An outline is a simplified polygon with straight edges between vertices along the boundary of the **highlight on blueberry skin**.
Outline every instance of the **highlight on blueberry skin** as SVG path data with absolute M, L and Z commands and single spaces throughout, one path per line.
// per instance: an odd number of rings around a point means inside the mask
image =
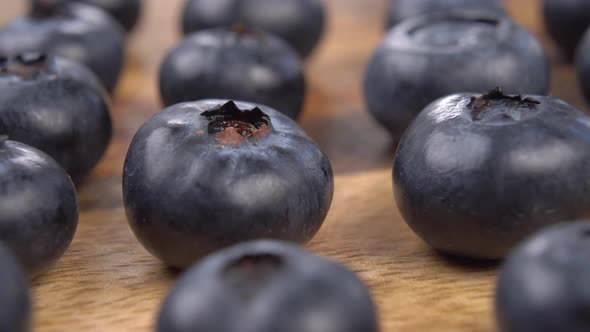
M 27 280 L 18 262 L 9 250 L 0 243 L 0 331 L 5 332 L 29 332 L 31 324 L 31 303 Z
M 234 246 L 210 255 L 182 275 L 167 296 L 160 312 L 156 332 L 182 332 L 197 331 L 242 332 L 378 332 L 376 309 L 368 289 L 356 275 L 344 266 L 308 252 L 297 246 L 275 241 L 255 241 Z
M 73 2 L 83 3 L 95 6 L 109 13 L 121 26 L 126 32 L 129 32 L 136 26 L 141 14 L 142 4 L 142 0 L 29 0 L 32 8 L 39 6 L 44 6 L 53 5 L 59 3 L 65 4 L 66 3 L 75 3 Z
M 586 0 L 543 0 L 543 14 L 546 30 L 565 55 L 566 60 L 573 61 L 575 57 L 580 41 L 590 26 L 590 3 Z
M 246 100 L 268 105 L 295 119 L 302 110 L 305 92 L 305 83 L 302 63 L 295 52 L 281 40 L 264 32 L 250 30 L 237 26 L 232 29 L 217 29 L 198 32 L 189 36 L 168 54 L 160 68 L 160 91 L 163 102 L 167 106 L 182 102 L 211 98 Z
M 505 14 L 505 10 L 502 4 L 502 0 L 389 0 L 388 14 L 386 27 L 390 28 L 398 24 L 408 18 L 435 13 L 460 10 L 484 10 L 499 14 Z
M 573 223 L 565 223 L 546 228 L 534 235 L 512 252 L 502 267 L 497 284 L 495 308 L 500 332 L 531 332 L 535 331 L 554 332 L 582 332 L 590 330 L 590 322 L 587 313 L 590 296 L 588 289 L 588 281 L 590 277 L 590 224 L 587 220 Z
M 566 220 L 590 218 L 590 116 L 559 99 L 542 96 L 507 96 L 496 90 L 484 95 L 466 94 L 451 95 L 429 105 L 414 121 L 402 138 L 394 162 L 393 176 L 395 199 L 402 216 L 415 233 L 432 247 L 440 251 L 454 255 L 487 259 L 502 259 L 515 245 L 540 228 Z
M 324 5 L 321 0 L 227 0 L 223 1 L 215 0 L 187 0 L 182 13 L 182 30 L 185 35 L 201 30 L 224 27 L 229 28 L 237 24 L 242 24 L 253 29 L 261 30 L 279 37 L 290 45 L 303 58 L 309 56 L 319 43 L 325 26 L 326 16 Z
M 63 169 L 50 157 L 44 153 L 27 145 L 0 137 L 0 242 L 13 252 L 28 275 L 32 277 L 46 270 L 65 253 L 74 236 L 78 221 L 78 212 L 76 194 L 73 184 Z
M 142 126 L 133 139 L 125 160 L 123 180 L 123 195 L 129 224 L 137 237 L 147 250 L 170 266 L 183 268 L 215 250 L 248 240 L 267 238 L 303 243 L 311 239 L 320 228 L 328 212 L 333 194 L 333 174 L 329 160 L 296 123 L 276 110 L 257 104 L 219 100 L 204 100 L 196 102 L 177 104 L 160 112 Z
M 34 51 L 59 56 L 80 62 L 85 65 L 95 73 L 109 92 L 113 92 L 116 86 L 122 69 L 124 58 L 124 34 L 118 23 L 109 15 L 96 7 L 84 4 L 52 0 L 37 1 L 29 14 L 17 18 L 0 28 L 0 54 L 6 56 L 14 56 L 22 53 Z
M 112 128 L 107 95 L 97 77 L 81 64 L 59 57 L 49 57 L 42 53 L 30 52 L 11 57 L 0 57 L 0 133 L 41 150 L 53 157 L 71 176 L 77 182 L 82 181 L 102 157 L 111 139 Z
M 541 44 L 532 35 L 505 16 L 482 11 L 462 11 L 445 13 L 408 19 L 391 30 L 373 55 L 367 68 L 364 80 L 364 91 L 368 109 L 377 121 L 392 134 L 393 139 L 397 141 L 414 118 L 423 108 L 437 99 L 451 94 L 473 91 L 481 94 L 500 85 L 507 93 L 520 94 L 546 94 L 549 87 L 549 63 Z

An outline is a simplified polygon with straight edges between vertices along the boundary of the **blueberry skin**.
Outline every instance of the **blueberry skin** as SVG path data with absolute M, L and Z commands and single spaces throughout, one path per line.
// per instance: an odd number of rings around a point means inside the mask
M 31 303 L 27 281 L 16 259 L 4 246 L 0 245 L 0 332 L 26 332 L 30 331 L 31 311 Z
M 573 220 L 590 217 L 590 117 L 561 100 L 545 96 L 511 97 L 495 92 L 477 97 L 473 94 L 461 94 L 449 96 L 432 103 L 416 119 L 403 136 L 396 155 L 393 172 L 395 199 L 406 222 L 422 239 L 435 249 L 451 254 L 476 258 L 493 259 L 503 258 L 516 244 L 532 233 L 545 226 L 564 220 Z
M 320 41 L 325 25 L 326 15 L 324 6 L 321 0 L 188 0 L 182 14 L 182 28 L 185 35 L 200 30 L 223 27 L 229 28 L 238 23 L 251 28 L 265 31 L 281 38 L 293 47 L 302 58 L 308 57 Z
M 64 57 L 84 64 L 96 74 L 109 92 L 113 92 L 116 86 L 122 69 L 124 58 L 124 32 L 116 21 L 103 11 L 93 6 L 75 3 L 68 4 L 44 7 L 39 8 L 28 15 L 17 18 L 0 29 L 0 54 L 6 56 L 12 56 L 26 52 L 35 51 Z
M 584 36 L 579 46 L 576 61 L 577 78 L 580 85 L 581 90 L 587 102 L 590 102 L 590 29 Z
M 162 111 L 142 126 L 132 141 L 124 164 L 123 187 L 124 200 L 129 223 L 139 240 L 152 254 L 172 267 L 187 267 L 203 256 L 221 248 L 252 239 L 270 238 L 301 243 L 310 240 L 320 228 L 330 207 L 333 194 L 333 173 L 328 159 L 295 122 L 269 107 L 236 101 L 236 106 L 221 100 L 205 100 L 192 103 L 177 104 Z M 244 116 L 266 113 L 267 130 L 259 130 L 249 138 L 231 135 L 233 131 L 218 131 L 215 123 L 232 123 L 210 120 L 204 116 L 223 109 L 236 110 Z M 227 142 L 221 139 L 224 134 L 230 138 Z
M 100 160 L 107 148 L 112 134 L 112 127 L 107 96 L 96 77 L 85 67 L 72 61 L 57 57 L 45 57 L 40 54 L 30 53 L 19 56 L 0 64 L 0 133 L 13 139 L 35 147 L 49 154 L 78 182 L 84 178 Z M 23 56 L 28 59 L 29 63 L 22 62 Z
M 501 332 L 584 332 L 590 330 L 590 320 L 587 315 L 590 292 L 588 281 L 590 277 L 590 258 L 587 254 L 590 250 L 590 223 L 586 222 L 566 223 L 552 226 L 539 232 L 518 247 L 510 255 L 501 270 L 496 291 L 496 315 Z
M 339 264 L 312 254 L 297 246 L 279 242 L 263 240 L 241 244 L 212 254 L 183 274 L 167 296 L 160 312 L 156 331 L 163 332 L 212 331 L 224 332 L 378 332 L 378 326 L 375 307 L 368 290 L 355 274 Z
M 504 14 L 505 10 L 501 0 L 389 0 L 387 23 L 386 27 L 390 28 L 408 18 L 434 13 L 467 9 L 472 10 L 488 10 L 500 14 Z
M 546 94 L 549 88 L 549 63 L 541 45 L 529 32 L 517 25 L 507 17 L 490 13 L 466 11 L 431 15 L 408 19 L 391 30 L 374 54 L 367 68 L 364 81 L 365 99 L 370 112 L 382 126 L 388 130 L 396 142 L 414 118 L 422 109 L 435 100 L 450 94 L 474 91 L 483 93 L 500 85 L 507 93 L 524 94 Z
M 585 32 L 590 26 L 590 3 L 586 0 L 543 0 L 543 15 L 546 28 L 549 34 L 558 45 L 564 53 L 566 59 L 570 61 L 574 60 L 578 46 Z
M 35 276 L 48 268 L 63 255 L 74 237 L 78 221 L 78 213 L 75 189 L 69 177 L 65 172 L 51 157 L 40 151 L 27 145 L 4 139 L 0 142 L 0 242 L 7 246 L 14 253 L 29 276 Z
M 302 64 L 296 53 L 286 44 L 277 38 L 263 32 L 217 29 L 200 32 L 190 35 L 168 54 L 160 68 L 160 90 L 163 103 L 168 106 L 181 102 L 193 101 L 208 98 L 216 98 L 245 100 L 268 105 L 295 119 L 302 109 L 305 95 L 305 82 Z
M 142 0 L 30 0 L 33 8 L 41 4 L 50 2 L 57 3 L 57 2 L 66 3 L 75 2 L 84 3 L 98 7 L 107 12 L 123 27 L 126 32 L 130 32 L 136 25 L 141 15 L 142 4 Z

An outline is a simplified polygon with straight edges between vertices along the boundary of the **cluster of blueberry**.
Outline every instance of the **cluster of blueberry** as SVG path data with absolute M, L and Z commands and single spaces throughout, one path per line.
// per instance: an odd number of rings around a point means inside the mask
M 310 240 L 320 228 L 330 208 L 334 189 L 333 171 L 326 156 L 295 122 L 304 102 L 305 82 L 302 61 L 316 47 L 324 28 L 325 12 L 321 0 L 187 0 L 181 23 L 186 37 L 166 56 L 160 71 L 160 92 L 165 108 L 140 127 L 129 148 L 123 171 L 124 203 L 130 227 L 147 250 L 171 267 L 184 268 L 199 263 L 182 275 L 162 305 L 157 331 L 192 331 L 377 332 L 376 308 L 365 285 L 342 265 L 314 256 L 296 245 Z M 396 202 L 409 226 L 435 249 L 452 254 L 483 259 L 502 259 L 530 234 L 561 221 L 590 218 L 590 117 L 559 99 L 548 97 L 549 64 L 540 42 L 508 17 L 499 0 L 390 0 L 389 31 L 367 67 L 364 87 L 369 110 L 399 144 L 393 171 Z M 0 331 L 28 331 L 30 322 L 30 300 L 21 267 L 30 278 L 42 272 L 63 255 L 72 240 L 79 220 L 75 188 L 103 156 L 113 134 L 108 97 L 116 86 L 124 62 L 125 34 L 138 22 L 141 6 L 140 0 L 31 0 L 31 12 L 0 28 L 0 192 Z M 586 254 L 590 223 L 572 223 L 554 226 L 520 245 L 508 258 L 501 273 L 497 298 L 498 318 L 503 331 L 584 331 L 590 329 L 586 314 L 590 259 Z M 587 1 L 545 0 L 547 23 L 570 57 L 582 35 L 560 29 L 570 12 L 578 23 Z M 589 36 L 579 49 L 578 63 L 582 82 L 590 82 L 590 40 Z M 220 312 L 233 318 L 225 320 L 210 319 Z M 590 27 L 590 18 L 579 26 Z

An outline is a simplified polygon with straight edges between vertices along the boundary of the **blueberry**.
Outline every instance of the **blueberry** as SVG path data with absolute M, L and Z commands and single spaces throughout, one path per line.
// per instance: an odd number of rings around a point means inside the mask
M 590 102 L 590 29 L 584 36 L 579 46 L 576 60 L 577 74 L 579 83 L 582 91 L 587 101 Z
M 0 241 L 15 253 L 21 264 L 31 277 L 43 271 L 63 255 L 73 238 L 78 223 L 78 213 L 75 189 L 70 179 L 62 168 L 50 157 L 44 153 L 27 145 L 17 142 L 8 140 L 4 136 L 0 140 Z
M 549 34 L 559 46 L 569 60 L 573 60 L 579 43 L 588 27 L 590 27 L 590 2 L 586 0 L 543 0 L 543 13 L 546 28 Z
M 140 0 L 29 0 L 31 3 L 33 8 L 40 6 L 54 5 L 56 3 L 66 3 L 75 2 L 84 3 L 98 7 L 107 12 L 116 19 L 119 24 L 128 32 L 132 30 L 136 25 L 139 19 L 141 13 L 142 1 Z
M 163 63 L 160 70 L 160 89 L 163 102 L 167 106 L 182 102 L 209 98 L 240 99 L 268 105 L 282 112 L 294 119 L 302 110 L 305 91 L 305 81 L 301 62 L 295 52 L 284 42 L 268 34 L 236 27 L 232 30 L 226 29 L 209 30 L 196 33 L 188 37 L 172 50 Z
M 588 316 L 588 309 L 590 301 L 590 289 L 588 281 L 590 276 L 590 222 L 578 222 L 555 225 L 541 231 L 519 246 L 509 257 L 501 270 L 496 292 L 496 314 L 501 332 L 563 332 L 583 332 L 590 331 L 590 320 Z
M 506 17 L 491 13 L 466 11 L 438 14 L 408 19 L 391 30 L 373 56 L 368 66 L 364 82 L 365 97 L 370 112 L 393 136 L 397 141 L 417 114 L 430 103 L 437 99 L 453 93 L 472 92 L 482 93 L 501 85 L 509 93 L 545 94 L 548 90 L 549 82 L 549 64 L 541 45 L 531 34 Z
M 460 10 L 489 10 L 495 13 L 501 14 L 505 13 L 501 0 L 389 0 L 389 4 L 387 22 L 387 27 L 389 28 L 400 23 L 405 19 L 417 16 L 442 12 Z
M 312 254 L 296 246 L 274 241 L 256 241 L 235 246 L 211 255 L 182 275 L 167 297 L 162 307 L 157 325 L 157 332 L 213 331 L 224 332 L 378 332 L 375 306 L 366 287 L 355 274 L 339 264 Z
M 434 102 L 423 111 L 406 131 L 398 148 L 393 173 L 396 202 L 405 220 L 418 235 L 434 248 L 455 255 L 494 259 L 503 258 L 514 245 L 541 227 L 561 221 L 590 217 L 590 117 L 559 99 L 541 96 L 506 96 L 497 90 L 485 95 L 461 94 L 449 96 Z
M 31 312 L 31 304 L 27 281 L 17 261 L 9 251 L 4 247 L 0 245 L 0 332 L 26 332 L 30 331 Z
M 31 52 L 8 58 L 0 58 L 0 133 L 8 136 L 13 139 L 35 147 L 47 153 L 57 160 L 76 181 L 81 180 L 97 163 L 105 151 L 111 138 L 111 122 L 106 95 L 97 78 L 87 69 L 78 63 L 58 57 L 48 57 L 40 53 Z
M 289 43 L 301 57 L 307 57 L 317 45 L 321 37 L 325 23 L 325 10 L 322 0 L 188 0 L 183 11 L 182 26 L 185 35 L 199 30 L 223 27 L 227 28 L 240 23 L 252 28 L 262 30 L 277 36 Z
M 250 239 L 270 238 L 301 243 L 310 240 L 321 226 L 330 206 L 333 193 L 333 173 L 328 159 L 293 120 L 268 107 L 249 103 L 214 100 L 204 100 L 199 102 L 178 104 L 162 111 L 142 126 L 132 141 L 124 164 L 123 187 L 124 201 L 129 222 L 137 237 L 150 252 L 172 267 L 186 267 L 201 257 L 217 249 Z
M 39 1 L 30 14 L 17 18 L 0 29 L 0 54 L 7 56 L 13 56 L 21 53 L 34 51 L 61 56 L 83 63 L 98 76 L 108 91 L 112 92 L 116 85 L 122 68 L 124 57 L 124 33 L 116 21 L 103 11 L 88 5 L 75 3 L 63 4 L 59 1 L 51 0 L 45 1 Z

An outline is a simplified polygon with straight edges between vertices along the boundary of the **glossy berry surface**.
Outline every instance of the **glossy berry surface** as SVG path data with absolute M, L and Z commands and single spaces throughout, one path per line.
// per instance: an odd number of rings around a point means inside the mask
M 409 124 L 420 111 L 430 103 L 437 99 L 453 93 L 472 92 L 483 93 L 500 85 L 507 93 L 524 94 L 544 94 L 548 91 L 549 81 L 549 64 L 541 45 L 530 33 L 517 25 L 507 17 L 490 13 L 469 11 L 440 14 L 410 19 L 398 25 L 390 31 L 374 54 L 367 68 L 364 81 L 365 96 L 368 108 L 377 121 L 387 129 L 397 141 Z
M 26 332 L 30 331 L 31 311 L 31 302 L 26 278 L 21 269 L 18 262 L 9 250 L 0 243 L 0 332 Z
M 222 1 L 216 0 L 188 0 L 183 11 L 182 26 L 185 35 L 200 30 L 223 27 L 229 28 L 237 24 L 242 24 L 250 28 L 265 31 L 282 39 L 292 46 L 300 56 L 305 57 L 309 55 L 319 42 L 325 25 L 325 9 L 321 0 L 226 0 Z
M 549 34 L 561 49 L 568 60 L 574 60 L 579 43 L 584 34 L 590 26 L 590 2 L 586 0 L 543 0 L 543 14 L 546 28 Z
M 8 140 L 4 137 L 0 142 L 0 242 L 8 247 L 16 256 L 27 273 L 32 276 L 42 272 L 63 255 L 73 238 L 78 222 L 78 214 L 75 188 L 70 179 L 63 169 L 50 157 L 44 153 L 27 145 Z
M 549 332 L 581 332 L 590 331 L 590 321 L 587 314 L 590 292 L 588 285 L 590 277 L 590 222 L 565 223 L 553 226 L 539 232 L 522 244 L 509 256 L 501 270 L 496 292 L 496 313 L 500 332 L 534 332 L 538 331 Z
M 387 22 L 387 27 L 390 28 L 408 18 L 442 12 L 461 10 L 485 10 L 500 14 L 505 13 L 501 0 L 389 0 L 389 4 Z
M 107 90 L 111 92 L 115 89 L 123 64 L 124 56 L 124 35 L 122 30 L 115 20 L 103 11 L 93 6 L 75 3 L 62 4 L 58 1 L 40 1 L 30 14 L 17 18 L 0 29 L 0 55 L 13 56 L 26 52 L 41 52 L 51 55 L 61 56 L 84 64 L 97 75 Z
M 125 161 L 123 181 L 123 191 L 126 210 L 131 227 L 142 244 L 154 255 L 173 267 L 186 267 L 208 253 L 243 241 L 262 238 L 270 238 L 301 243 L 310 240 L 320 228 L 329 209 L 333 193 L 333 173 L 328 159 L 293 120 L 268 107 L 249 103 L 205 100 L 197 102 L 178 104 L 164 110 L 143 125 L 133 139 Z
M 83 179 L 102 157 L 110 141 L 112 128 L 106 94 L 95 76 L 86 68 L 75 62 L 57 57 L 48 57 L 42 54 L 32 52 L 8 58 L 0 58 L 0 134 L 35 147 L 52 156 L 77 181 Z
M 294 119 L 302 110 L 305 91 L 305 81 L 301 62 L 295 52 L 286 44 L 277 38 L 265 33 L 245 30 L 237 26 L 234 30 L 226 29 L 207 30 L 190 35 L 168 54 L 160 69 L 160 90 L 163 103 L 168 106 L 181 102 L 212 98 L 247 100 L 253 102 L 269 105 Z
M 136 25 L 140 17 L 142 6 L 142 0 L 30 0 L 33 8 L 40 5 L 46 5 L 49 3 L 61 3 L 63 4 L 73 2 L 84 3 L 98 7 L 107 12 L 128 32 L 132 30 Z
M 368 290 L 355 274 L 339 264 L 312 254 L 296 246 L 274 241 L 258 241 L 238 245 L 211 255 L 182 275 L 167 297 L 161 310 L 157 325 L 157 332 L 177 332 L 200 331 L 236 332 L 378 332 L 375 308 Z
M 506 96 L 496 90 L 485 95 L 463 94 L 448 96 L 433 103 L 420 114 L 408 129 L 400 143 L 394 164 L 393 177 L 396 202 L 406 222 L 418 235 L 435 249 L 456 255 L 490 259 L 502 258 L 520 241 L 542 227 L 562 221 L 590 217 L 590 138 L 590 117 L 559 99 L 541 96 Z

